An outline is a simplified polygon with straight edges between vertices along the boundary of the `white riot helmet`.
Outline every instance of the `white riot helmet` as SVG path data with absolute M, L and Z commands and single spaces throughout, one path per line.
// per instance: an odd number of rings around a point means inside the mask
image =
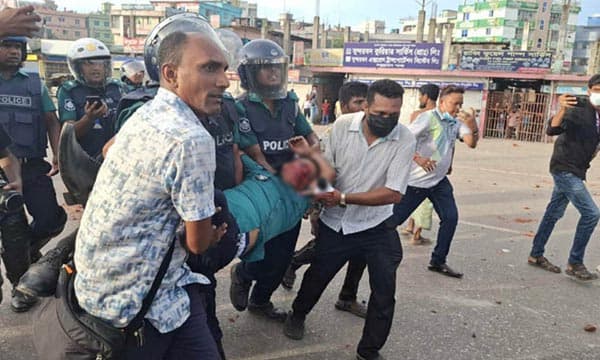
M 67 61 L 70 70 L 75 79 L 86 85 L 94 87 L 103 87 L 112 74 L 111 54 L 106 45 L 97 39 L 89 38 L 81 38 L 73 43 L 67 54 Z M 83 74 L 82 67 L 84 63 L 96 66 L 90 72 L 91 78 L 86 79 Z
M 122 82 L 129 82 L 133 83 L 134 81 L 131 79 L 135 76 L 141 73 L 141 77 L 143 82 L 143 76 L 145 72 L 145 67 L 143 62 L 139 60 L 128 60 L 122 64 L 120 69 L 121 77 Z

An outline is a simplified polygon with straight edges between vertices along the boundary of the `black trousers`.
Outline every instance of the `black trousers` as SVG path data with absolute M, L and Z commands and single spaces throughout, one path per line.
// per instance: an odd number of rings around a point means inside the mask
M 395 303 L 396 271 L 402 259 L 402 249 L 399 237 L 395 229 L 383 223 L 373 228 L 357 233 L 345 235 L 330 228 L 320 221 L 319 228 L 319 239 L 316 244 L 316 253 L 312 263 L 304 276 L 301 287 L 292 307 L 295 317 L 304 318 L 312 309 L 331 280 L 347 261 L 363 254 L 366 261 L 369 273 L 371 293 L 368 305 L 367 317 L 364 325 L 362 337 L 358 345 L 357 352 L 368 359 L 375 357 L 383 346 L 389 334 L 393 319 Z
M 343 301 L 356 301 L 359 284 L 367 264 L 364 256 L 360 255 L 349 260 L 344 282 L 338 298 Z M 303 265 L 309 265 L 313 261 L 315 254 L 315 249 L 318 238 L 310 241 L 300 249 L 294 253 L 290 266 L 295 271 Z
M 47 237 L 63 228 L 67 220 L 67 216 L 65 211 L 57 202 L 56 193 L 51 178 L 46 175 L 51 170 L 51 165 L 43 159 L 32 159 L 22 164 L 23 196 L 27 210 L 33 219 L 31 224 L 34 240 L 47 238 Z
M 299 234 L 301 222 L 299 222 L 294 228 L 273 238 L 265 244 L 265 256 L 263 260 L 255 262 L 250 262 L 242 261 L 237 268 L 238 275 L 247 281 L 256 281 L 251 294 L 250 299 L 251 303 L 260 305 L 268 303 L 273 293 L 279 285 L 291 260 Z

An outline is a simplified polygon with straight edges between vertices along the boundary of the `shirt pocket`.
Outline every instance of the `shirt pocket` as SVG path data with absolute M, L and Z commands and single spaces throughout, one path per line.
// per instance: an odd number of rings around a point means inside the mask
M 32 145 L 35 139 L 34 133 L 33 116 L 27 113 L 15 113 L 15 120 L 12 124 L 10 134 L 13 141 L 17 144 L 25 146 L 29 146 Z

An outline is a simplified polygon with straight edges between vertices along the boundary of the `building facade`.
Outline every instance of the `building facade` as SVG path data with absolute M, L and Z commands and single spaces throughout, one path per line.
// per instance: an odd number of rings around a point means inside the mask
M 242 8 L 235 6 L 229 1 L 202 1 L 199 5 L 199 14 L 209 19 L 212 25 L 216 27 L 223 27 L 230 26 L 234 20 L 241 17 L 243 12 Z
M 145 39 L 156 25 L 165 17 L 165 8 L 160 10 L 149 4 L 123 4 L 112 6 L 110 13 L 110 19 L 111 31 L 114 38 L 115 47 L 119 48 L 122 47 L 122 51 L 127 54 L 142 54 Z
M 60 11 L 38 6 L 36 6 L 35 11 L 43 19 L 42 38 L 61 40 L 75 40 L 89 36 L 86 23 L 87 14 L 82 14 L 71 11 Z
M 587 25 L 577 27 L 574 46 L 572 72 L 590 75 L 597 72 L 597 66 L 595 56 L 598 52 L 596 49 L 599 45 L 600 41 L 600 15 L 596 15 L 588 18 Z
M 560 45 L 560 36 L 565 36 L 564 55 L 564 62 L 570 66 L 577 22 L 577 17 L 581 9 L 577 1 L 572 2 L 568 9 L 566 33 L 560 31 L 564 10 L 562 1 L 554 0 L 531 0 L 527 1 L 507 0 L 499 0 L 479 1 L 469 0 L 465 5 L 459 5 L 456 26 L 454 32 L 454 41 L 469 43 L 509 43 L 512 50 L 546 50 L 555 51 Z
M 89 37 L 91 37 L 100 40 L 110 48 L 112 49 L 114 45 L 114 37 L 111 30 L 110 19 L 111 3 L 104 3 L 101 11 L 92 13 L 88 15 L 86 23 Z

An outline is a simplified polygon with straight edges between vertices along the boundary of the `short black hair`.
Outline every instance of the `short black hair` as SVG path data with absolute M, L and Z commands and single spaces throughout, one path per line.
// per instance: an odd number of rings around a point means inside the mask
M 172 64 L 176 66 L 180 65 L 183 55 L 183 50 L 186 44 L 188 36 L 185 32 L 177 31 L 170 34 L 163 39 L 160 44 L 158 52 L 158 63 L 159 69 L 166 64 Z
M 404 93 L 404 89 L 401 85 L 394 81 L 389 79 L 384 79 L 373 82 L 369 87 L 367 93 L 367 104 L 372 104 L 376 93 L 384 97 L 393 99 L 402 98 Z
M 440 98 L 450 94 L 455 93 L 463 94 L 466 92 L 465 91 L 464 87 L 462 87 L 454 85 L 448 85 L 441 90 L 440 94 Z
M 600 74 L 595 74 L 589 79 L 588 84 L 588 88 L 590 89 L 594 86 L 600 84 Z
M 424 84 L 419 88 L 419 92 L 422 94 L 427 95 L 429 99 L 433 101 L 437 101 L 440 91 L 440 87 L 434 84 Z
M 351 81 L 345 83 L 340 87 L 338 96 L 341 106 L 349 103 L 353 97 L 365 97 L 366 99 L 368 89 L 368 85 L 364 83 L 357 81 Z

